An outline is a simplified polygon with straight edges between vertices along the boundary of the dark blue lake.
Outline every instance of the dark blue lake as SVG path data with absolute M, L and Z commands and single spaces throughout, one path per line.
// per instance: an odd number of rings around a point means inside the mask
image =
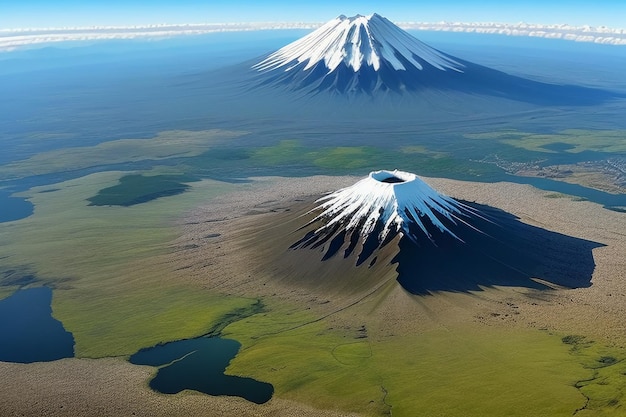
M 52 299 L 52 290 L 47 287 L 36 287 L 17 291 L 12 295 L 0 301 L 0 361 L 24 363 L 51 361 L 74 356 L 74 342 L 73 335 L 65 330 L 61 322 L 52 317 L 51 303 Z
M 225 369 L 238 352 L 241 344 L 234 340 L 215 337 L 198 337 L 200 338 L 176 341 L 141 350 L 130 357 L 129 361 L 134 364 L 159 367 L 157 374 L 150 382 L 150 387 L 156 391 L 168 394 L 173 394 L 188 389 L 216 396 L 220 395 L 237 396 L 258 404 L 264 403 L 270 400 L 273 394 L 273 386 L 268 383 L 258 381 L 251 378 L 232 376 L 224 374 Z
M 4 190 L 0 190 L 0 223 L 17 220 L 30 216 L 33 212 L 34 207 L 30 202 L 22 198 L 16 197 L 11 197 L 12 192 Z

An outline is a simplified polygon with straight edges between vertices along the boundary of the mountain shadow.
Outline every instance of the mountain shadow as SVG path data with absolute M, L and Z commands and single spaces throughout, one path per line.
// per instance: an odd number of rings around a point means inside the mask
M 426 239 L 419 243 L 402 238 L 399 243 L 399 250 L 392 263 L 397 264 L 398 282 L 408 291 L 414 294 L 427 294 L 437 291 L 465 292 L 493 286 L 512 286 L 539 289 L 549 289 L 552 285 L 570 288 L 589 288 L 595 264 L 591 250 L 603 244 L 554 232 L 521 222 L 518 217 L 499 209 L 474 203 L 464 202 L 478 211 L 481 216 L 474 216 L 468 224 L 456 224 L 454 231 L 463 242 L 443 234 L 437 238 L 436 245 Z
M 341 256 L 347 260 L 356 258 L 357 267 L 365 263 L 371 266 L 375 263 L 378 249 L 395 242 L 398 246 L 397 253 L 390 262 L 396 266 L 397 280 L 406 291 L 418 295 L 425 295 L 440 291 L 464 292 L 480 290 L 485 287 L 502 286 L 547 289 L 556 287 L 585 288 L 590 286 L 595 264 L 592 253 L 593 248 L 605 246 L 600 243 L 565 235 L 521 222 L 518 217 L 497 208 L 470 202 L 459 201 L 469 208 L 454 222 L 445 216 L 437 213 L 437 218 L 456 236 L 441 232 L 426 215 L 420 219 L 431 236 L 424 234 L 415 223 L 409 225 L 411 238 L 406 235 L 390 235 L 381 243 L 377 238 L 384 226 L 380 221 L 366 237 L 359 236 L 360 226 L 349 232 L 338 226 L 321 234 L 311 230 L 292 245 L 292 249 L 302 248 L 323 249 L 322 262 L 336 256 Z
M 440 93 L 443 99 L 451 93 L 459 93 L 501 98 L 538 105 L 553 106 L 561 105 L 570 106 L 585 106 L 601 104 L 613 100 L 626 98 L 626 95 L 602 89 L 568 84 L 556 84 L 537 81 L 507 73 L 450 56 L 464 66 L 462 72 L 441 70 L 426 66 L 421 70 L 407 65 L 407 69 L 403 71 L 396 70 L 384 61 L 378 71 L 370 67 L 363 67 L 357 73 L 345 66 L 340 66 L 330 73 L 323 63 L 319 63 L 305 71 L 307 63 L 303 62 L 287 71 L 271 71 L 264 73 L 249 72 L 251 89 L 260 86 L 276 88 L 280 87 L 309 96 L 330 93 L 333 97 L 344 96 L 353 98 L 362 96 L 374 99 L 380 94 L 391 93 L 396 96 L 419 99 L 423 93 Z

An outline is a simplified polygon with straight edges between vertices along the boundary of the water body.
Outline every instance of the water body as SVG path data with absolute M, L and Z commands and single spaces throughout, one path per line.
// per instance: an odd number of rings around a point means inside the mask
M 0 190 L 0 223 L 18 220 L 30 216 L 34 210 L 34 205 L 24 198 L 14 197 L 11 196 L 12 192 L 4 190 Z
M 12 295 L 0 301 L 0 361 L 24 363 L 51 361 L 74 356 L 74 339 L 72 334 L 65 330 L 61 322 L 52 317 L 51 303 L 52 299 L 52 290 L 47 287 L 36 287 L 17 291 Z
M 547 191 L 552 191 L 578 197 L 580 197 L 595 203 L 602 204 L 605 208 L 622 207 L 626 207 L 626 194 L 613 194 L 575 184 L 567 183 L 562 181 L 558 181 L 546 178 L 510 176 L 512 177 L 506 181 L 522 184 L 528 184 L 534 187 Z
M 222 395 L 237 396 L 258 404 L 266 403 L 273 396 L 273 386 L 268 383 L 262 382 L 249 378 L 225 375 L 224 371 L 239 350 L 241 344 L 234 340 L 215 337 L 198 337 L 200 338 L 176 341 L 144 349 L 131 356 L 129 360 L 132 364 L 154 366 L 159 367 L 157 374 L 150 382 L 150 387 L 156 391 L 168 394 L 173 394 L 189 389 L 217 396 Z

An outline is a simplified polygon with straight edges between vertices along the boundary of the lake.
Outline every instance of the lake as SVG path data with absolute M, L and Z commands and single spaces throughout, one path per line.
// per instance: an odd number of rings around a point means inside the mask
M 30 216 L 33 212 L 34 207 L 30 202 L 22 198 L 10 196 L 13 193 L 5 190 L 0 190 L 0 223 L 17 220 Z
M 52 315 L 51 303 L 52 299 L 52 290 L 47 287 L 39 287 L 19 290 L 12 295 L 0 301 L 0 332 L 2 342 L 0 344 L 0 361 L 24 363 L 51 361 L 74 356 L 74 339 L 72 333 L 65 330 L 61 322 L 55 319 Z
M 150 382 L 150 387 L 156 391 L 168 394 L 174 394 L 187 389 L 193 390 L 216 396 L 222 395 L 237 396 L 258 404 L 264 403 L 270 400 L 274 390 L 271 384 L 244 377 L 233 376 L 224 374 L 227 366 L 239 351 L 240 343 L 234 340 L 215 337 L 199 337 L 199 338 L 176 341 L 144 349 L 131 356 L 129 360 L 132 364 L 154 366 L 159 367 L 156 375 Z

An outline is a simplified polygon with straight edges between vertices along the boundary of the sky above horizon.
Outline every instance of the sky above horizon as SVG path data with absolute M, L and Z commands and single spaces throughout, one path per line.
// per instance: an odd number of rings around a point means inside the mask
M 396 22 L 420 21 L 425 22 L 451 21 L 472 22 L 530 23 L 605 26 L 616 28 L 626 28 L 626 0 L 557 0 L 549 1 L 532 0 L 503 2 L 499 0 L 424 0 L 402 1 L 398 0 L 376 1 L 369 0 L 353 1 L 341 1 L 319 0 L 312 2 L 294 4 L 293 0 L 271 0 L 263 1 L 241 0 L 13 0 L 0 0 L 0 29 L 115 25 L 128 26 L 166 23 L 173 24 L 189 23 L 284 22 L 323 22 L 342 14 L 349 15 L 378 13 Z

